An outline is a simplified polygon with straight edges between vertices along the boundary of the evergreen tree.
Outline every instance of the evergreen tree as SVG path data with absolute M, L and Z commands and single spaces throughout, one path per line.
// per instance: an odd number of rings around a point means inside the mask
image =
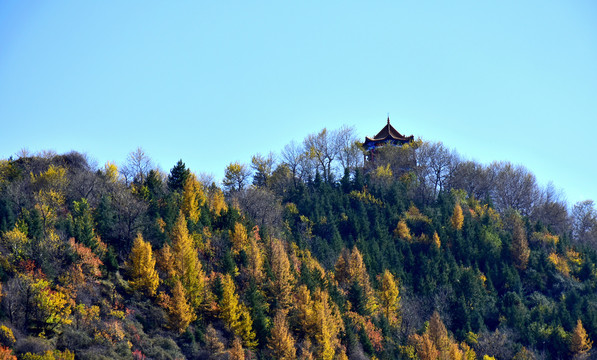
M 182 190 L 187 179 L 190 175 L 190 170 L 186 168 L 185 164 L 181 158 L 173 168 L 172 168 L 168 177 L 168 186 L 171 191 L 182 191 Z
M 73 204 L 73 215 L 71 219 L 73 234 L 76 240 L 95 251 L 98 245 L 93 226 L 93 218 L 91 210 L 87 200 L 84 198 L 79 201 L 75 201 Z

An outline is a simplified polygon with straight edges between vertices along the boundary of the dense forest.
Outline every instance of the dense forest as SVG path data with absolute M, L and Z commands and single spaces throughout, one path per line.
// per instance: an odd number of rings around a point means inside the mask
M 216 179 L 178 161 L 168 172 L 160 170 L 140 148 L 130 153 L 123 163 L 98 166 L 86 154 L 26 153 L 0 161 L 0 359 L 501 359 L 579 359 L 592 357 L 592 339 L 597 339 L 597 212 L 591 200 L 569 205 L 552 186 L 542 187 L 527 168 L 507 162 L 484 164 L 465 159 L 442 144 L 420 140 L 400 147 L 388 146 L 377 149 L 367 162 L 352 127 L 322 131 L 287 145 L 277 154 L 255 154 L 249 164 L 234 162 L 226 166 L 224 179 Z

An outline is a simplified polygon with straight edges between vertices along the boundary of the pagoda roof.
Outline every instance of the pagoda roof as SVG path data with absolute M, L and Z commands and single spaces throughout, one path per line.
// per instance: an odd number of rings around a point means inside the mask
M 407 136 L 409 137 L 403 135 L 396 130 L 390 123 L 389 116 L 387 120 L 387 124 L 374 138 L 366 137 L 365 144 L 372 142 L 374 143 L 389 140 L 396 140 L 402 142 L 410 142 L 414 140 L 414 135 Z

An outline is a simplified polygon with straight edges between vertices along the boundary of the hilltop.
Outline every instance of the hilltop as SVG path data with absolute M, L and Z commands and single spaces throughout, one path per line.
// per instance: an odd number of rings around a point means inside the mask
M 367 161 L 352 128 L 314 132 L 300 143 L 290 143 L 277 154 L 255 154 L 250 164 L 230 163 L 221 184 L 178 161 L 167 174 L 159 171 L 141 149 L 131 153 L 122 167 L 109 163 L 97 168 L 84 155 L 76 152 L 61 155 L 50 153 L 0 160 L 0 274 L 2 302 L 0 317 L 0 352 L 6 359 L 251 359 L 541 359 L 586 358 L 593 354 L 591 339 L 597 339 L 597 215 L 592 200 L 570 205 L 551 187 L 542 188 L 528 169 L 505 161 L 485 165 L 466 160 L 442 144 L 415 140 L 395 146 L 381 146 Z

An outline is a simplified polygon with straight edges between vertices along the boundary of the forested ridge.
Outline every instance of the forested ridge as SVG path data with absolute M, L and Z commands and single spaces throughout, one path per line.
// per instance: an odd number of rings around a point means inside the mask
M 527 168 L 504 161 L 486 165 L 465 159 L 443 144 L 418 140 L 403 147 L 380 147 L 367 162 L 352 127 L 313 133 L 299 143 L 292 142 L 278 153 L 254 155 L 250 164 L 230 163 L 221 182 L 180 161 L 167 172 L 160 170 L 140 148 L 130 153 L 122 164 L 97 165 L 81 152 L 26 154 L 0 160 L 0 359 L 468 359 L 580 359 L 593 357 L 592 340 L 597 338 L 597 213 L 591 200 L 569 205 L 553 186 L 542 187 Z

